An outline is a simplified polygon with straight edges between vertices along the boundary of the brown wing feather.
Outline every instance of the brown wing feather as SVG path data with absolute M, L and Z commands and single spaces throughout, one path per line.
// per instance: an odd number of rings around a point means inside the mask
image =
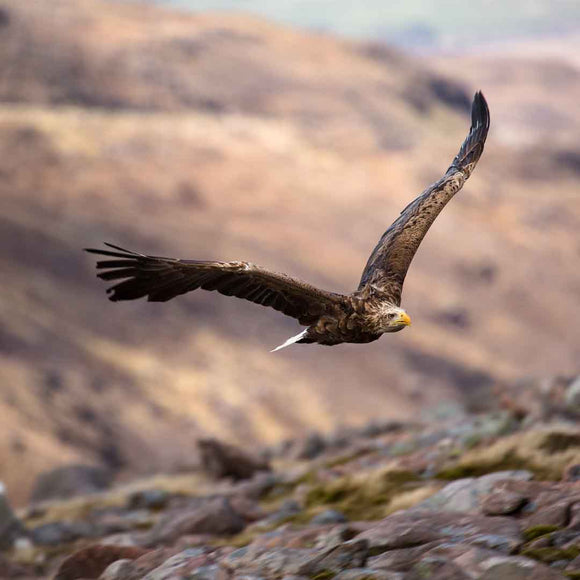
M 222 262 L 182 260 L 138 254 L 110 244 L 105 244 L 116 251 L 87 249 L 87 252 L 107 257 L 107 259 L 97 262 L 98 278 L 109 281 L 120 281 L 107 290 L 111 301 L 131 300 L 146 297 L 150 301 L 165 301 L 198 288 L 248 300 L 257 304 L 270 307 L 296 319 L 302 324 L 313 324 L 321 314 L 332 311 L 344 302 L 345 296 L 325 291 L 283 274 L 274 273 L 246 262 Z
M 384 234 L 368 260 L 359 285 L 359 291 L 370 285 L 386 294 L 387 298 L 396 304 L 400 304 L 403 283 L 410 264 L 421 242 L 432 224 L 444 207 L 461 188 L 472 172 L 482 154 L 489 127 L 490 118 L 487 104 L 481 92 L 476 92 L 472 107 L 472 118 L 470 131 L 458 154 L 442 179 L 430 186 L 403 210 L 400 216 Z

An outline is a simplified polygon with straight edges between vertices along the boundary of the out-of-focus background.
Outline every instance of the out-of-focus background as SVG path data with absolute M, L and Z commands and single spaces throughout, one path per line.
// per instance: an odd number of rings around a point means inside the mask
M 490 410 L 521 381 L 578 373 L 580 363 L 580 6 L 574 1 L 496 2 L 242 2 L 177 0 L 160 4 L 97 0 L 0 0 L 0 475 L 15 502 L 26 500 L 35 474 L 66 462 L 102 463 L 122 475 L 185 468 L 195 460 L 195 438 L 205 433 L 233 441 L 272 443 L 312 430 L 325 431 L 378 418 L 404 419 Z M 441 215 L 421 247 L 407 277 L 403 304 L 413 318 L 413 327 L 369 345 L 297 346 L 272 355 L 269 350 L 300 330 L 295 321 L 246 302 L 200 291 L 164 304 L 108 302 L 104 284 L 95 278 L 94 260 L 81 250 L 108 241 L 146 253 L 198 259 L 248 260 L 337 291 L 353 291 L 371 249 L 402 208 L 445 170 L 467 132 L 471 97 L 480 88 L 490 103 L 492 126 L 484 156 L 466 187 Z

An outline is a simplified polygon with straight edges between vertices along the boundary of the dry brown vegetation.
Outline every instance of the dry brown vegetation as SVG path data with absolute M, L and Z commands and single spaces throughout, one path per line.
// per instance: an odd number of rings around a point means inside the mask
M 410 417 L 451 397 L 473 410 L 494 404 L 489 389 L 525 375 L 572 373 L 580 360 L 580 268 L 580 215 L 578 125 L 580 74 L 575 63 L 526 60 L 522 71 L 521 54 L 504 60 L 482 56 L 477 68 L 507 71 L 479 77 L 460 59 L 440 62 L 446 73 L 383 46 L 351 43 L 328 36 L 305 33 L 242 16 L 181 14 L 151 7 L 87 1 L 17 2 L 0 1 L 0 266 L 2 289 L 0 308 L 0 475 L 15 499 L 25 498 L 33 473 L 59 462 L 97 460 L 129 472 L 175 467 L 192 461 L 194 437 L 203 432 L 233 439 L 274 441 L 307 428 L 324 429 L 377 416 Z M 415 324 L 403 333 L 366 346 L 296 347 L 275 355 L 267 351 L 298 331 L 296 322 L 248 303 L 202 292 L 165 304 L 113 304 L 106 301 L 103 284 L 94 278 L 93 261 L 80 250 L 105 240 L 145 252 L 195 258 L 246 259 L 342 292 L 355 288 L 369 251 L 407 202 L 445 169 L 467 131 L 469 94 L 477 87 L 487 93 L 492 113 L 492 129 L 484 159 L 462 193 L 444 212 L 425 241 L 408 276 L 403 302 Z M 523 125 L 542 138 L 527 140 Z

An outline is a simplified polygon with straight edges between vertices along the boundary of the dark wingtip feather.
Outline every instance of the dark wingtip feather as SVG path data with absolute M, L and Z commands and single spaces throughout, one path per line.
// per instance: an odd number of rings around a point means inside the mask
M 483 151 L 490 124 L 490 120 L 489 109 L 486 100 L 481 91 L 477 91 L 474 96 L 472 107 L 470 132 L 462 145 L 458 154 L 453 161 L 450 169 L 457 170 L 461 170 L 464 174 L 466 178 L 468 178 L 478 161 Z
M 480 127 L 487 131 L 490 124 L 490 119 L 489 110 L 486 99 L 481 91 L 477 91 L 474 96 L 471 115 L 471 126 L 472 130 Z

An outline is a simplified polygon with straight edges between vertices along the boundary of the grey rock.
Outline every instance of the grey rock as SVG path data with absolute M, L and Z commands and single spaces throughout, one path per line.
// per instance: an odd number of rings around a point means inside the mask
M 284 522 L 303 511 L 300 505 L 296 500 L 290 499 L 286 499 L 282 504 L 277 511 L 260 520 L 255 525 L 260 528 L 268 528 Z
M 31 503 L 57 499 L 68 499 L 75 496 L 98 492 L 107 489 L 112 484 L 112 473 L 104 467 L 84 465 L 68 465 L 51 470 L 41 474 L 35 482 L 31 496 Z
M 99 576 L 99 580 L 125 580 L 133 574 L 134 570 L 134 564 L 132 560 L 122 559 L 114 562 L 107 567 L 103 573 Z
M 226 568 L 233 571 L 243 568 L 248 559 L 248 555 L 250 551 L 249 546 L 245 546 L 227 554 L 221 561 L 222 565 Z
M 526 557 L 494 557 L 482 563 L 482 567 L 486 571 L 480 576 L 479 580 L 562 580 L 566 577 L 547 566 L 533 560 L 527 558 Z
M 428 551 L 425 557 L 433 557 L 446 559 L 452 562 L 460 568 L 470 578 L 479 578 L 482 572 L 481 564 L 490 558 L 497 556 L 497 553 L 490 550 L 465 544 L 454 544 L 444 543 Z
M 301 512 L 302 510 L 301 506 L 296 500 L 292 499 L 288 499 L 283 501 L 277 513 L 284 517 L 289 516 L 295 515 Z
M 133 493 L 128 497 L 127 508 L 131 510 L 143 509 L 158 510 L 165 508 L 171 496 L 166 490 L 154 489 L 149 490 L 141 490 Z
M 258 472 L 252 479 L 241 481 L 232 486 L 232 495 L 242 496 L 251 499 L 257 500 L 267 493 L 280 481 L 276 474 L 264 472 Z
M 212 564 L 210 565 L 202 566 L 191 572 L 187 576 L 188 580 L 227 580 L 228 577 L 223 569 L 222 569 L 216 564 Z
M 361 540 L 356 540 L 338 544 L 322 550 L 289 548 L 285 547 L 275 548 L 268 548 L 258 543 L 231 553 L 220 561 L 221 566 L 237 575 L 256 575 L 268 578 L 277 578 L 286 575 L 292 575 L 312 577 L 325 572 L 339 573 L 343 569 L 364 567 L 368 554 L 368 542 Z
M 312 524 L 320 525 L 333 524 L 338 524 L 347 522 L 346 516 L 340 512 L 336 510 L 329 509 L 322 512 L 313 517 L 311 521 Z
M 320 434 L 315 432 L 310 434 L 303 440 L 297 441 L 293 447 L 291 455 L 294 459 L 305 460 L 313 459 L 325 451 L 326 447 L 326 442 Z
M 206 569 L 214 566 L 208 564 L 206 550 L 199 548 L 195 548 L 185 550 L 171 557 L 158 567 L 146 574 L 142 580 L 171 580 L 184 577 L 199 580 L 217 580 L 218 576 L 214 575 L 219 571 L 217 566 L 211 570 Z M 200 576 L 193 575 L 201 570 Z
M 392 515 L 379 522 L 374 527 L 359 534 L 356 539 L 367 539 L 374 552 L 414 547 L 433 542 L 446 542 L 471 544 L 480 543 L 487 544 L 492 536 L 495 545 L 500 545 L 511 553 L 523 544 L 518 523 L 510 518 L 500 516 L 491 518 L 480 515 L 473 515 L 443 511 L 439 512 L 432 511 L 407 510 Z
M 97 531 L 95 527 L 87 522 L 79 521 L 60 521 L 46 524 L 33 528 L 30 532 L 30 536 L 33 542 L 38 545 L 51 546 L 72 542 L 82 538 L 89 538 L 97 535 Z
M 405 572 L 410 570 L 413 566 L 421 557 L 434 548 L 440 545 L 440 541 L 434 541 L 418 546 L 389 550 L 377 556 L 369 558 L 367 565 L 369 568 L 401 572 Z
M 11 547 L 15 539 L 22 534 L 23 530 L 22 526 L 14 514 L 7 500 L 5 493 L 4 485 L 0 482 L 0 549 L 6 549 Z
M 363 539 L 348 541 L 313 555 L 304 562 L 298 569 L 296 573 L 303 575 L 312 576 L 325 571 L 337 572 L 349 568 L 359 568 L 365 566 L 369 552 L 369 542 Z
M 398 572 L 374 569 L 370 568 L 354 568 L 356 569 L 345 570 L 334 576 L 333 580 L 403 580 L 403 574 Z
M 166 515 L 151 531 L 149 545 L 155 545 L 161 543 L 170 543 L 182 536 L 192 534 L 231 535 L 241 532 L 246 525 L 244 520 L 232 507 L 228 499 L 224 498 L 217 498 L 208 501 L 197 507 L 176 513 L 172 512 Z
M 220 562 L 228 570 L 236 570 L 240 573 L 255 575 L 262 575 L 267 578 L 276 578 L 285 575 L 302 575 L 299 568 L 314 554 L 313 550 L 287 548 L 269 549 L 257 549 L 252 547 L 239 554 L 231 554 Z
M 516 471 L 504 471 L 488 474 L 480 477 L 459 479 L 448 484 L 442 489 L 416 506 L 416 510 L 423 510 L 430 509 L 438 511 L 444 510 L 449 511 L 475 513 L 479 510 L 483 496 L 489 494 L 496 483 L 503 480 L 511 480 L 528 481 L 534 476 L 530 472 L 522 470 Z
M 405 575 L 404 580 L 471 580 L 471 577 L 461 569 L 461 567 L 452 561 L 444 557 L 436 556 L 426 556 L 415 564 L 409 573 Z
M 580 374 L 577 378 L 570 383 L 566 390 L 565 399 L 566 406 L 571 410 L 576 412 L 580 412 Z

